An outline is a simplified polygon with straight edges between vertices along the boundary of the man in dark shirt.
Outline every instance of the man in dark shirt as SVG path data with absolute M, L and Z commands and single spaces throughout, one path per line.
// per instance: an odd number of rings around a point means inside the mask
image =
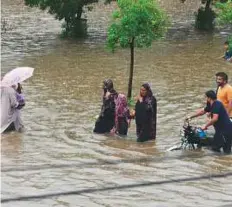
M 232 131 L 232 123 L 222 103 L 216 99 L 216 94 L 214 91 L 210 90 L 205 93 L 206 97 L 206 107 L 195 114 L 187 118 L 187 120 L 189 120 L 196 117 L 201 116 L 207 113 L 210 113 L 211 117 L 210 121 L 204 126 L 203 125 L 202 130 L 207 130 L 208 127 L 212 125 L 214 126 L 215 130 L 214 141 L 213 139 L 212 149 L 216 151 L 220 151 L 220 148 L 223 147 L 223 151 L 226 153 L 230 153 L 231 151 Z

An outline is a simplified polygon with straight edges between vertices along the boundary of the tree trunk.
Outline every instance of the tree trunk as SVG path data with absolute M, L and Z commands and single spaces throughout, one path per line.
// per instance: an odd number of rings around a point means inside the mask
M 210 8 L 211 0 L 207 0 L 205 8 L 205 10 L 209 10 Z
M 77 14 L 76 19 L 79 19 L 80 21 L 83 11 L 83 6 L 85 5 L 80 4 L 82 5 L 79 5 L 78 9 L 77 7 Z
M 129 79 L 128 88 L 128 92 L 127 96 L 128 100 L 130 100 L 132 95 L 132 86 L 133 78 L 134 62 L 134 37 L 133 37 L 131 42 L 130 45 L 131 58 L 130 65 L 130 70 Z

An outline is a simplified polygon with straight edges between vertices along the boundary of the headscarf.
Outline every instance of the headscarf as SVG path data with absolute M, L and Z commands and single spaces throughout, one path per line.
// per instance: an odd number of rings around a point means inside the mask
M 113 89 L 114 91 L 113 83 L 114 82 L 110 79 L 107 79 L 103 81 L 103 88 L 106 93 L 107 89 L 110 93 Z
M 118 129 L 118 118 L 121 117 L 119 118 L 125 117 L 127 121 L 128 120 L 129 110 L 127 103 L 127 99 L 125 95 L 120 93 L 115 101 L 116 108 L 115 111 L 115 126 L 114 131 L 117 131 Z
M 116 117 L 124 117 L 128 111 L 129 109 L 127 103 L 127 99 L 125 95 L 123 94 L 118 94 L 118 96 L 115 102 L 116 104 Z
M 103 81 L 103 91 L 104 89 L 103 98 L 103 103 L 101 111 L 101 116 L 104 116 L 105 110 L 108 109 L 112 109 L 114 112 L 115 114 L 115 100 L 117 99 L 117 95 L 118 95 L 116 91 L 114 90 L 113 85 L 113 81 L 111 79 L 107 79 Z M 110 94 L 106 96 L 107 90 Z
M 150 83 L 145 83 L 141 86 L 144 87 L 147 91 L 147 96 L 151 97 L 153 94 L 153 93 L 149 84 Z
M 116 99 L 118 94 L 117 93 L 115 89 L 114 90 L 113 81 L 111 79 L 107 79 L 103 81 L 103 91 L 104 89 L 103 97 L 103 101 L 107 99 L 112 99 L 112 100 L 114 103 Z M 107 97 L 105 96 L 108 90 L 109 93 L 110 91 L 110 95 Z
M 147 83 L 145 83 L 141 86 L 143 87 L 147 90 L 147 94 L 146 97 L 144 97 L 143 101 L 148 104 L 150 104 L 150 103 L 152 100 L 153 93 L 149 84 Z

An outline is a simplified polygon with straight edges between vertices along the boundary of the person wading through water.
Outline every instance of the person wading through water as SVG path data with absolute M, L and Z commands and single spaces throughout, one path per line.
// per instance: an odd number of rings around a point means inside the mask
M 225 109 L 222 103 L 216 99 L 216 94 L 214 91 L 210 90 L 205 93 L 206 99 L 206 107 L 195 114 L 185 119 L 188 121 L 191 119 L 196 117 L 201 116 L 207 113 L 210 113 L 211 118 L 206 125 L 202 127 L 202 130 L 207 130 L 209 126 L 213 125 L 215 129 L 215 134 L 213 140 L 212 146 L 212 150 L 220 152 L 220 148 L 223 148 L 224 153 L 231 153 L 232 130 L 232 123 L 230 120 L 226 110 Z
M 127 135 L 128 129 L 130 125 L 131 118 L 130 114 L 130 110 L 127 103 L 127 99 L 125 95 L 119 92 L 118 97 L 116 100 L 115 120 L 115 125 L 113 129 L 111 131 L 112 133 L 116 133 L 120 135 Z
M 226 73 L 222 72 L 218 72 L 215 76 L 216 76 L 216 82 L 218 86 L 216 91 L 217 99 L 217 100 L 221 101 L 227 112 L 230 118 L 232 119 L 232 86 L 228 84 L 228 75 Z
M 140 142 L 148 141 L 149 140 L 156 139 L 156 131 L 157 111 L 157 103 L 156 99 L 153 94 L 149 84 L 145 82 L 141 87 L 139 96 L 136 99 L 136 104 L 134 113 L 132 113 L 135 118 L 136 124 L 137 141 Z
M 103 83 L 103 103 L 102 105 L 100 114 L 95 124 L 95 128 L 94 128 L 93 132 L 98 133 L 107 133 L 111 131 L 115 124 L 115 101 L 117 98 L 118 94 L 115 90 L 113 85 L 113 81 L 110 79 L 106 79 Z

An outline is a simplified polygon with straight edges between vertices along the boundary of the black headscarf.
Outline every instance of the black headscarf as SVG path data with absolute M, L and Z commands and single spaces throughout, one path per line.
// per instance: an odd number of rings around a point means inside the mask
M 103 104 L 101 112 L 101 116 L 104 116 L 105 111 L 108 109 L 109 109 L 113 110 L 113 114 L 115 110 L 115 101 L 117 97 L 117 95 L 118 95 L 113 86 L 113 81 L 111 79 L 107 79 L 103 81 L 103 88 L 104 92 L 103 97 Z M 109 93 L 110 91 L 110 95 L 107 97 L 105 96 L 108 90 Z
M 111 79 L 107 79 L 103 81 L 103 89 L 106 94 L 107 90 L 110 91 L 108 92 L 114 91 L 113 82 Z
M 151 98 L 153 95 L 153 93 L 149 84 L 147 83 L 145 83 L 141 86 L 144 87 L 146 89 L 147 93 L 146 97 L 147 97 Z

